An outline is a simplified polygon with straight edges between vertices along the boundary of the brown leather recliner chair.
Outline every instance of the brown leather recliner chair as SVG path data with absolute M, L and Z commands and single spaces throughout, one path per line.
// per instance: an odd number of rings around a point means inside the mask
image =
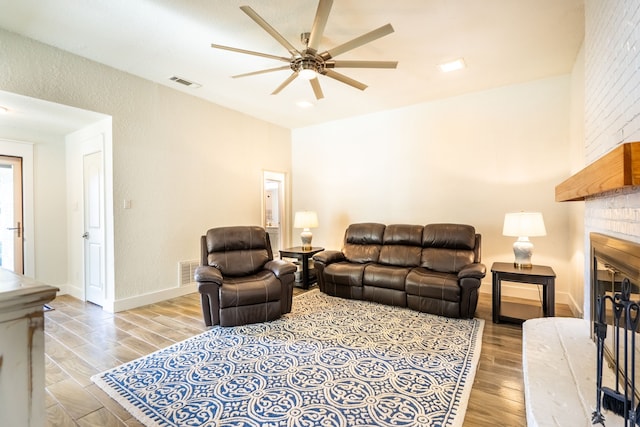
M 273 320 L 291 311 L 295 265 L 282 260 L 274 260 L 268 234 L 263 228 L 255 226 L 235 226 L 209 229 L 206 235 L 201 237 L 201 265 L 196 269 L 195 276 L 201 297 L 204 320 L 206 325 L 234 326 Z

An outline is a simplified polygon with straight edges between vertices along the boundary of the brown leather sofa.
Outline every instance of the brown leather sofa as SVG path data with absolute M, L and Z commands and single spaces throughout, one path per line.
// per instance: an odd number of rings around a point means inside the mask
M 456 318 L 473 318 L 477 306 L 479 286 L 486 273 L 486 268 L 481 262 L 481 235 L 476 233 L 473 226 L 458 224 L 431 224 L 426 226 L 401 224 L 387 225 L 375 223 L 350 224 L 345 233 L 344 246 L 341 251 L 323 251 L 313 256 L 320 291 L 330 295 L 353 299 L 366 300 L 391 305 L 405 307 L 424 312 Z
M 263 228 L 255 226 L 216 227 L 207 231 L 206 235 L 201 237 L 201 265 L 195 270 L 195 277 L 201 297 L 204 320 L 206 325 L 232 326 L 269 321 L 291 311 L 296 265 L 282 260 L 274 260 L 268 234 Z

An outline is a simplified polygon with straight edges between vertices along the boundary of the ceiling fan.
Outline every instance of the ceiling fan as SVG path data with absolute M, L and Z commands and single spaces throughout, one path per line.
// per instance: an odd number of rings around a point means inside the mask
M 301 34 L 301 40 L 305 47 L 302 51 L 297 49 L 249 6 L 243 6 L 239 8 L 282 45 L 287 49 L 291 56 L 286 57 L 215 44 L 211 44 L 212 48 L 269 58 L 288 63 L 288 65 L 231 76 L 235 78 L 291 69 L 293 73 L 271 93 L 277 94 L 298 77 L 309 80 L 315 96 L 318 100 L 324 97 L 317 75 L 324 75 L 361 90 L 366 89 L 367 85 L 335 71 L 336 68 L 397 68 L 397 61 L 380 61 L 336 60 L 332 58 L 394 32 L 392 25 L 387 24 L 331 49 L 318 53 L 319 46 L 328 18 L 334 0 L 319 0 L 319 2 L 311 32 Z

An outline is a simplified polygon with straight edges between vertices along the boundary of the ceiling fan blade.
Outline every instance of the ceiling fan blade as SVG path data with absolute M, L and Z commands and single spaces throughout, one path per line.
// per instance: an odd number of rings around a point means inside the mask
M 310 34 L 308 44 L 308 48 L 313 50 L 313 52 L 316 52 L 319 46 L 329 15 L 332 6 L 333 0 L 320 0 L 318 6 L 316 14 L 312 28 Z
M 315 96 L 317 100 L 323 99 L 324 97 L 319 81 L 319 80 L 316 76 L 316 78 L 310 80 L 310 83 L 314 92 Z
M 286 62 L 290 62 L 290 58 L 282 57 L 268 54 L 264 53 L 246 50 L 238 48 L 230 47 L 221 45 L 213 44 L 212 42 L 211 47 L 213 48 L 225 50 L 234 52 L 239 53 L 246 54 L 263 57 L 282 61 Z
M 279 86 L 270 94 L 275 95 L 277 94 L 282 90 L 296 78 L 298 74 L 297 72 L 294 72 Z
M 358 89 L 363 90 L 368 86 L 360 82 L 349 77 L 334 71 L 330 69 L 325 69 L 323 73 L 325 75 L 346 84 Z
M 259 15 L 249 6 L 241 6 L 240 9 L 252 19 L 283 46 L 293 55 L 300 55 L 300 52 L 290 43 L 276 30 Z
M 240 74 L 232 76 L 232 78 L 238 78 L 256 75 L 272 72 L 284 70 L 290 70 L 291 68 L 289 65 L 275 68 L 261 70 L 247 73 Z
M 325 62 L 325 67 L 328 68 L 392 68 L 396 68 L 399 61 L 378 61 L 356 60 L 338 60 L 336 61 L 331 61 Z
M 328 50 L 320 55 L 326 60 L 334 57 L 363 45 L 394 32 L 394 30 L 391 24 L 387 24 L 377 29 L 376 29 L 345 43 L 329 50 Z

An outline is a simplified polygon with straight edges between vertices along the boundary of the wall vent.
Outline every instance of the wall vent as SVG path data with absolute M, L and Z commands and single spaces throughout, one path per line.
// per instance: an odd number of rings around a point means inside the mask
M 193 88 L 198 88 L 202 86 L 199 84 L 177 76 L 173 76 L 169 79 L 177 83 Z
M 178 268 L 178 274 L 179 286 L 183 286 L 195 283 L 194 276 L 196 268 L 199 266 L 199 260 L 191 260 L 189 261 L 179 261 Z

